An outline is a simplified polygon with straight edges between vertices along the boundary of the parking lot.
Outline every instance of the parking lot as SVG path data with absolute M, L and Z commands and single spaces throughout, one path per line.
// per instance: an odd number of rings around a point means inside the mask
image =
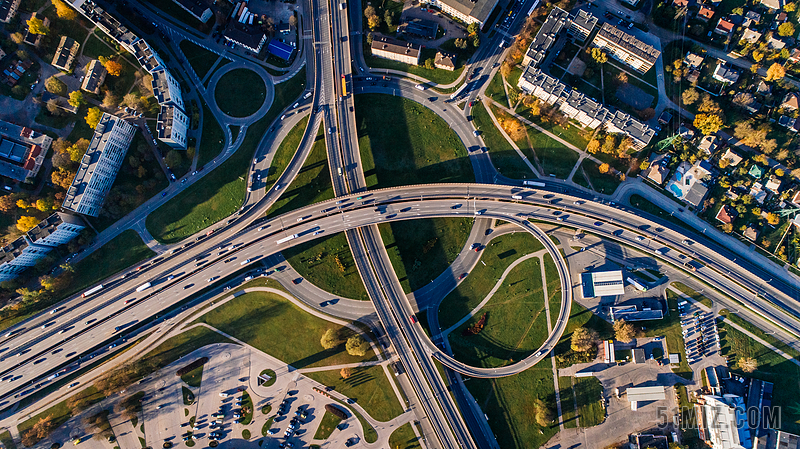
M 681 325 L 686 351 L 686 356 L 689 363 L 692 364 L 699 362 L 702 357 L 708 357 L 717 354 L 720 348 L 719 336 L 715 320 L 712 314 L 698 310 L 686 301 L 682 301 L 679 305 L 679 312 L 681 315 Z

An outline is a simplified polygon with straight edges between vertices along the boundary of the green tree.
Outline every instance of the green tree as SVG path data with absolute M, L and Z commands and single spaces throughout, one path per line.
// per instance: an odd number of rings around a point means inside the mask
M 85 100 L 83 95 L 81 91 L 77 91 L 70 92 L 68 102 L 72 107 L 78 108 L 84 104 Z
M 467 31 L 469 35 L 477 35 L 478 31 L 479 31 L 479 27 L 477 23 L 473 22 L 474 23 L 470 23 L 467 27 Z
M 718 115 L 712 114 L 697 114 L 693 123 L 696 128 L 704 135 L 708 135 L 716 133 L 723 125 L 722 119 Z
M 67 92 L 67 88 L 66 84 L 59 79 L 55 74 L 45 80 L 45 89 L 52 94 L 61 96 L 65 96 Z
M 49 28 L 45 26 L 42 20 L 34 16 L 27 20 L 27 24 L 29 28 L 29 32 L 33 34 L 42 35 L 46 35 L 50 32 Z
M 593 60 L 600 64 L 604 64 L 604 63 L 608 62 L 608 57 L 606 53 L 602 50 L 599 48 L 594 47 L 596 48 L 592 48 L 591 52 L 591 56 Z
M 435 62 L 434 58 L 429 58 L 424 61 L 424 67 L 427 69 L 434 69 L 435 67 Z
M 790 22 L 783 22 L 778 28 L 778 34 L 783 37 L 793 36 L 795 32 L 795 28 L 793 24 Z
M 324 349 L 331 349 L 336 347 L 339 343 L 339 339 L 336 331 L 332 329 L 327 329 L 322 336 L 320 342 Z
M 99 122 L 102 117 L 102 113 L 99 108 L 93 107 L 88 109 L 87 114 L 85 119 L 87 124 L 93 129 L 97 126 Z
M 365 341 L 361 335 L 355 335 L 347 339 L 346 346 L 346 351 L 351 355 L 360 357 L 365 356 L 369 348 L 369 343 Z

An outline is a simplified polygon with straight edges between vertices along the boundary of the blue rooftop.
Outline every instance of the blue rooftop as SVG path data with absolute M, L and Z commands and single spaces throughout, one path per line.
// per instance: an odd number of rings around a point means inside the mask
M 294 48 L 276 39 L 270 41 L 268 48 L 268 52 L 275 56 L 287 61 L 291 58 L 294 52 Z

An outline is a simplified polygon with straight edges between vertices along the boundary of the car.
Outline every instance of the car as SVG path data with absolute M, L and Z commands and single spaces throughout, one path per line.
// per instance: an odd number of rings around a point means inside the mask
M 276 183 L 275 188 L 276 191 L 281 189 L 281 184 L 277 184 Z
M 188 284 L 184 286 L 183 285 L 183 289 L 187 289 L 191 287 L 192 285 L 193 284 Z
M 478 130 L 474 130 L 476 131 L 473 131 L 473 135 L 476 137 L 478 137 L 480 134 Z
M 227 398 L 229 396 L 228 394 L 224 392 L 220 392 L 219 395 L 219 396 L 223 398 Z
M 315 231 L 312 235 L 316 236 L 317 235 L 321 234 L 323 231 L 321 230 L 317 230 L 319 231 Z
M 474 101 L 470 101 L 469 106 L 469 107 L 473 107 L 474 103 Z
M 246 259 L 246 260 L 240 263 L 240 265 L 245 265 L 251 262 L 253 260 L 251 259 Z
M 157 410 L 163 408 L 163 404 L 159 405 L 156 407 Z
M 167 281 L 169 281 L 173 280 L 175 276 L 173 275 L 171 275 L 167 277 Z
M 293 284 L 295 284 L 296 285 L 301 283 L 302 282 L 302 278 L 296 278 L 292 280 Z
M 459 277 L 458 279 L 460 280 L 464 279 L 467 275 L 467 273 L 462 273 Z
M 273 429 L 269 429 L 267 432 L 268 435 L 274 435 L 280 430 L 276 428 L 271 428 Z
M 597 226 L 602 226 L 603 224 L 602 222 L 598 221 L 594 222 L 594 225 Z
M 645 237 L 640 235 L 636 237 L 636 240 L 639 241 L 644 241 L 645 239 Z

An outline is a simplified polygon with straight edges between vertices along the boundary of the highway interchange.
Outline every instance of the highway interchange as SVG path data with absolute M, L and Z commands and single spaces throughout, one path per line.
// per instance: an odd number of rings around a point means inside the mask
M 562 187 L 533 190 L 498 175 L 480 138 L 464 117 L 469 114 L 468 100 L 462 109 L 444 101 L 446 96 L 415 89 L 414 82 L 395 78 L 374 85 L 351 73 L 349 42 L 359 50 L 361 35 L 348 32 L 347 12 L 327 2 L 312 2 L 314 49 L 305 53 L 309 71 L 314 72 L 312 102 L 301 107 L 312 115 L 297 153 L 275 187 L 266 192 L 261 188 L 249 194 L 247 211 L 209 236 L 194 237 L 142 264 L 143 268 L 103 280 L 104 291 L 88 298 L 72 298 L 59 305 L 55 313 L 45 312 L 5 331 L 0 340 L 0 408 L 31 392 L 53 373 L 77 368 L 79 359 L 107 349 L 132 327 L 162 313 L 194 293 L 235 272 L 260 266 L 262 261 L 285 248 L 322 236 L 344 231 L 369 294 L 390 340 L 406 369 L 432 429 L 443 447 L 491 447 L 488 436 L 473 439 L 476 428 L 458 409 L 429 357 L 434 357 L 450 369 L 469 376 L 492 377 L 512 375 L 540 361 L 552 349 L 566 326 L 574 281 L 569 278 L 562 255 L 531 220 L 580 229 L 615 240 L 680 268 L 691 258 L 705 264 L 692 274 L 787 330 L 800 334 L 798 322 L 775 305 L 798 314 L 796 287 L 701 237 L 662 222 L 653 222 L 619 206 L 605 204 L 578 192 L 564 192 Z M 466 366 L 440 350 L 412 317 L 416 306 L 408 301 L 390 264 L 375 224 L 388 221 L 465 215 L 476 217 L 475 226 L 486 228 L 494 217 L 518 224 L 536 236 L 552 254 L 562 280 L 563 302 L 554 331 L 539 351 L 524 361 L 493 370 Z M 345 74 L 353 91 L 401 95 L 431 108 L 453 128 L 467 147 L 478 184 L 445 184 L 398 187 L 367 192 L 357 142 L 353 95 L 341 96 L 340 76 Z M 330 172 L 338 199 L 311 205 L 269 220 L 259 219 L 280 196 L 302 167 L 320 123 L 325 123 Z M 477 81 L 486 81 L 503 52 L 496 43 L 500 36 L 481 48 L 472 69 L 483 69 Z M 356 68 L 364 75 L 368 72 L 360 51 L 354 51 Z M 153 287 L 140 293 L 135 289 L 148 281 Z M 471 89 L 464 98 L 473 100 L 478 89 Z M 297 234 L 297 238 L 280 244 L 276 241 Z M 265 169 L 256 162 L 253 169 Z

